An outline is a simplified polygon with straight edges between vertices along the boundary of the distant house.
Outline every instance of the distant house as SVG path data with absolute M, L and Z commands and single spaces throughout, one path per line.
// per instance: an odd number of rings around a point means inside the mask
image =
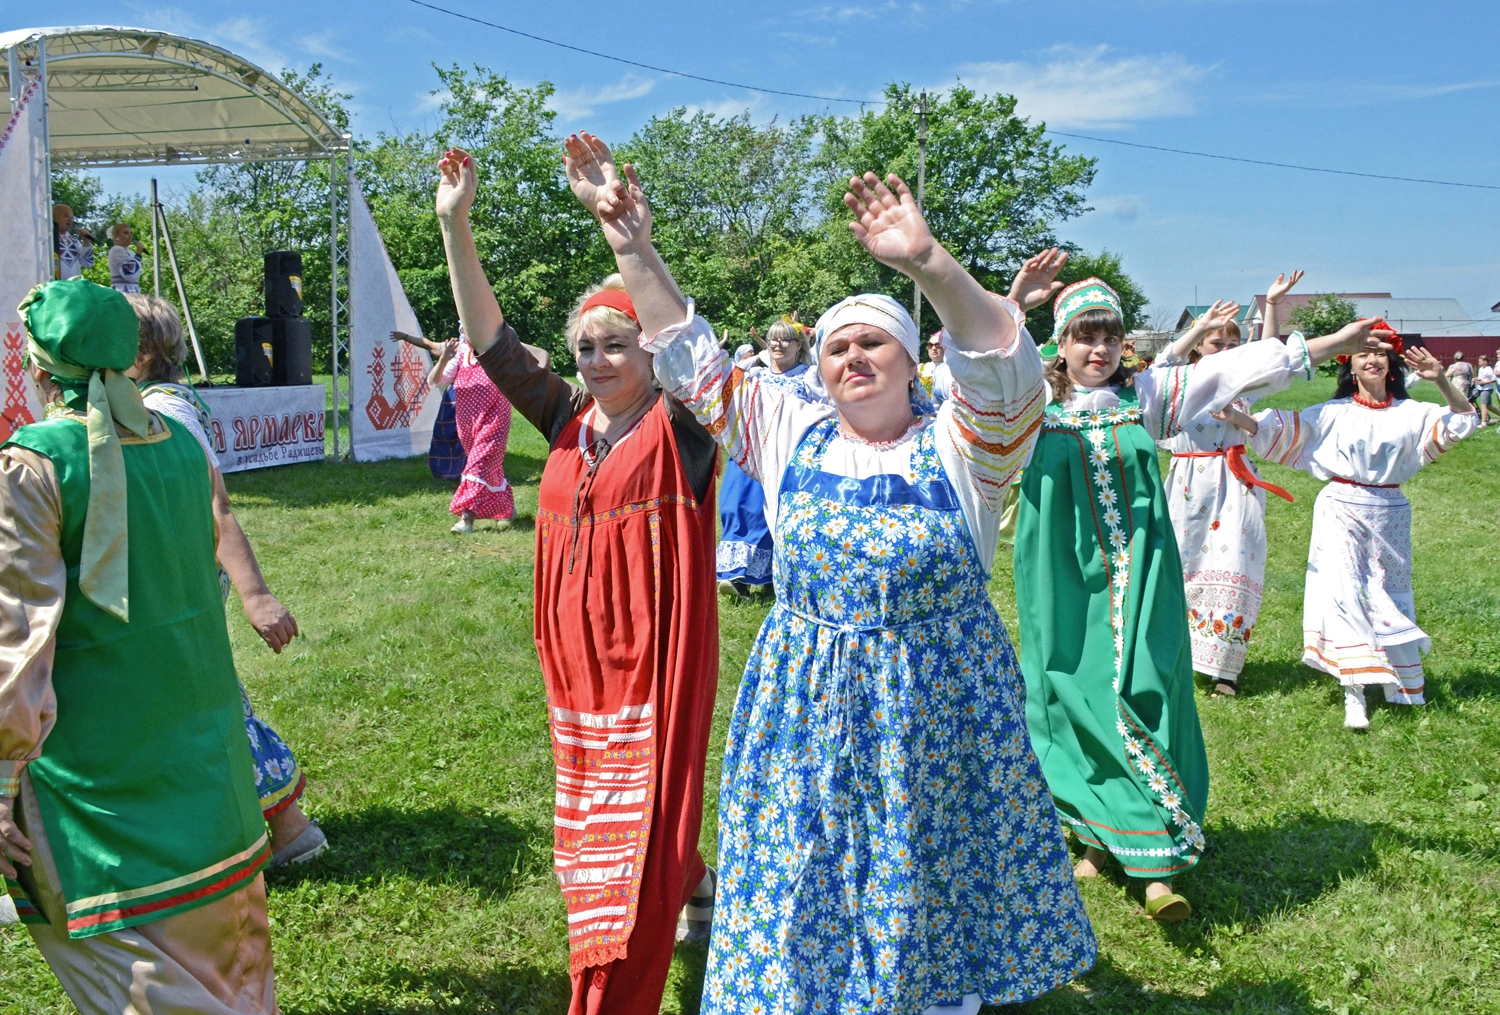
M 1187 305 L 1183 310 L 1178 319 L 1175 331 L 1180 332 L 1192 326 L 1195 321 L 1209 310 L 1212 305 Z M 1235 317 L 1236 322 L 1241 324 L 1242 331 L 1244 327 L 1244 319 L 1249 307 L 1242 303 L 1240 313 Z
M 1266 295 L 1261 293 L 1253 298 L 1241 323 L 1246 339 L 1253 341 L 1262 338 Z M 1290 316 L 1293 310 L 1310 302 L 1322 294 L 1290 294 L 1279 304 L 1278 325 L 1278 337 L 1285 337 L 1295 329 L 1290 320 Z M 1360 299 L 1391 300 L 1391 293 L 1365 292 L 1361 293 L 1337 293 L 1340 298 L 1353 301 L 1358 308 Z

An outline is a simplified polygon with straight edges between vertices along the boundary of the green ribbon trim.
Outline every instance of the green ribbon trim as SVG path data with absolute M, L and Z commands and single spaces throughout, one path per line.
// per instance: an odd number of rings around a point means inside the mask
M 150 418 L 136 385 L 119 370 L 93 370 L 54 360 L 42 347 L 32 340 L 27 347 L 32 361 L 61 382 L 87 383 L 87 418 L 90 489 L 82 543 L 79 586 L 85 596 L 103 610 L 129 623 L 128 512 L 127 482 L 122 447 L 117 432 L 117 423 L 144 440 L 149 434 Z

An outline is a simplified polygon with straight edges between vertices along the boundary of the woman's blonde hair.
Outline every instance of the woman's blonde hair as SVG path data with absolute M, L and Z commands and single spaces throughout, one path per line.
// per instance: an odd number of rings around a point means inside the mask
M 187 351 L 182 324 L 175 307 L 164 299 L 139 293 L 126 293 L 126 297 L 138 317 L 138 354 L 147 357 L 141 380 L 170 382 L 180 379 Z
M 578 299 L 569 315 L 566 326 L 566 343 L 570 352 L 577 356 L 577 344 L 586 327 L 592 334 L 613 334 L 630 337 L 638 335 L 640 331 L 639 325 L 622 311 L 610 307 L 598 306 L 589 309 L 586 314 L 582 313 L 583 304 L 595 294 L 607 290 L 624 291 L 626 287 L 620 274 L 614 273 L 605 278 L 600 284 L 590 287 Z
M 766 336 L 767 349 L 771 340 L 784 341 L 790 340 L 799 342 L 797 363 L 812 364 L 811 342 L 808 335 L 791 322 L 781 319 L 774 322 L 767 331 Z
M 1232 335 L 1238 345 L 1243 342 L 1243 333 L 1238 323 L 1231 321 L 1224 325 L 1207 332 L 1203 337 L 1202 341 L 1206 341 L 1211 337 L 1221 334 Z M 1201 348 L 1195 347 L 1189 354 L 1188 358 L 1190 363 L 1196 364 L 1203 356 Z
M 1044 376 L 1050 388 L 1053 402 L 1058 403 L 1066 401 L 1072 394 L 1073 387 L 1061 348 L 1078 335 L 1101 332 L 1120 341 L 1122 346 L 1122 362 L 1106 383 L 1113 385 L 1128 385 L 1131 372 L 1123 364 L 1124 323 L 1118 314 L 1111 310 L 1103 308 L 1090 308 L 1079 313 L 1069 321 L 1058 343 L 1059 347 L 1058 355 L 1044 367 Z

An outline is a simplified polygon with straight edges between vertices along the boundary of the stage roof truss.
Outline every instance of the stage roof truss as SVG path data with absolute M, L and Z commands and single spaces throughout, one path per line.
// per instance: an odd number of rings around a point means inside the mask
M 217 46 L 156 31 L 128 28 L 80 27 L 28 29 L 0 34 L 0 51 L 14 51 L 14 62 L 0 65 L 8 87 L 11 65 L 27 78 L 35 75 L 44 42 L 51 160 L 59 168 L 328 159 L 347 150 L 347 140 L 321 112 L 272 74 Z
M 308 101 L 274 75 L 219 46 L 158 31 L 124 27 L 86 26 L 23 29 L 0 33 L 0 71 L 12 100 L 45 70 L 40 89 L 44 97 L 49 164 L 53 169 L 278 161 L 330 160 L 329 225 L 330 229 L 333 453 L 340 458 L 349 451 L 340 429 L 349 412 L 347 301 L 340 294 L 340 274 L 347 260 L 343 236 L 343 199 L 353 168 L 349 161 L 350 139 Z

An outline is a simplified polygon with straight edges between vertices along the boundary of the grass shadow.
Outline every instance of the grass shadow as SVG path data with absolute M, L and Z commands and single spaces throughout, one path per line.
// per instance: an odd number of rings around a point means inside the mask
M 708 943 L 697 943 L 678 943 L 674 953 L 678 968 L 674 968 L 666 990 L 675 996 L 678 1015 L 700 1015 L 708 951 Z
M 1337 682 L 1325 672 L 1308 667 L 1300 662 L 1259 660 L 1247 661 L 1240 678 L 1239 697 L 1253 697 L 1271 695 L 1287 695 L 1315 683 L 1326 681 L 1335 686 Z
M 1259 981 L 1233 977 L 1200 995 L 1157 990 L 1119 967 L 1106 955 L 1101 955 L 1094 970 L 1070 985 L 1028 1003 L 1004 1007 L 981 1006 L 983 1015 L 1079 1015 L 1089 1013 L 1129 1011 L 1134 1015 L 1185 1015 L 1189 1013 L 1223 1013 L 1235 1015 L 1254 1013 L 1277 1013 L 1287 1015 L 1326 1015 L 1329 1008 L 1312 997 L 1304 986 L 1284 977 Z
M 331 812 L 319 818 L 330 845 L 328 852 L 310 862 L 269 872 L 268 884 L 271 889 L 312 881 L 358 884 L 393 876 L 403 876 L 427 882 L 466 886 L 501 899 L 539 868 L 551 869 L 550 828 L 528 827 L 477 808 L 444 807 L 425 809 L 376 808 L 350 813 Z
M 532 965 L 505 963 L 481 974 L 442 968 L 417 970 L 399 965 L 384 970 L 383 988 L 376 997 L 361 997 L 359 988 L 312 1007 L 282 1007 L 286 1015 L 390 1015 L 395 1010 L 407 1015 L 551 1015 L 566 1011 L 571 993 L 570 978 L 563 972 L 545 971 Z M 393 988 L 403 995 L 399 1009 L 391 1007 L 390 992 Z M 413 1003 L 413 999 L 425 997 L 426 1003 Z
M 1237 934 L 1287 910 L 1309 904 L 1348 878 L 1371 872 L 1379 866 L 1375 840 L 1385 830 L 1371 823 L 1306 812 L 1281 815 L 1275 824 L 1242 828 L 1230 822 L 1208 830 L 1209 851 L 1184 883 L 1194 905 L 1194 920 L 1181 927 L 1183 941 L 1219 928 L 1232 928 Z

